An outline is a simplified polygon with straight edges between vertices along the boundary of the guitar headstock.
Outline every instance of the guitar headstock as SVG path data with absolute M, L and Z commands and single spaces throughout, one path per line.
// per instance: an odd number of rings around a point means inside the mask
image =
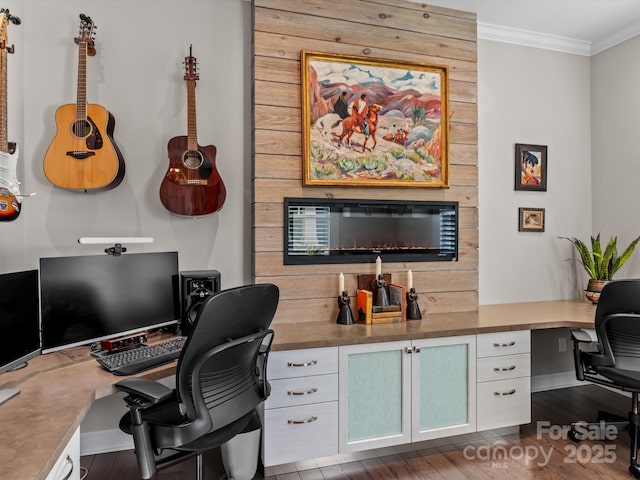
M 198 67 L 196 58 L 192 56 L 192 47 L 190 46 L 189 56 L 185 57 L 184 65 L 185 71 L 184 80 L 199 80 Z
M 7 27 L 10 22 L 18 26 L 21 22 L 20 18 L 15 16 L 11 15 L 8 9 L 0 8 L 0 46 L 1 50 L 6 48 L 9 53 L 13 53 L 14 49 L 13 46 L 8 47 L 8 38 Z
M 88 16 L 84 14 L 79 14 L 80 20 L 79 31 L 78 36 L 74 39 L 76 44 L 86 43 L 87 49 L 87 54 L 90 56 L 94 56 L 96 52 L 95 47 L 95 31 L 97 28 L 92 19 Z

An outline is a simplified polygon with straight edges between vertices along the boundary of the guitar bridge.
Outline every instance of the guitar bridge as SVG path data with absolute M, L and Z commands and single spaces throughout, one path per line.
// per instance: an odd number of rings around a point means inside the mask
M 82 160 L 95 155 L 95 152 L 85 151 L 67 151 L 66 154 L 67 155 L 79 160 Z

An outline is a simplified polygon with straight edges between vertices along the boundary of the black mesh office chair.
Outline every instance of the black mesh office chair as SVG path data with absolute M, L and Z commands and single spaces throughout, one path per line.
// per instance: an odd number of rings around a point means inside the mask
M 250 421 L 256 422 L 256 407 L 269 396 L 270 389 L 266 376 L 266 361 L 274 333 L 269 328 L 277 307 L 279 296 L 278 287 L 270 284 L 259 284 L 224 290 L 203 303 L 177 364 L 175 391 L 157 382 L 141 378 L 126 379 L 116 384 L 118 389 L 127 393 L 125 400 L 131 411 L 120 420 L 120 428 L 133 436 L 139 470 L 143 479 L 150 479 L 158 469 L 172 465 L 189 457 L 198 456 L 198 479 L 202 474 L 202 453 L 225 443 L 244 430 Z
M 581 440 L 580 431 L 584 432 L 588 426 L 598 426 L 603 419 L 607 425 L 615 425 L 619 430 L 628 429 L 631 437 L 629 471 L 635 478 L 640 478 L 640 470 L 637 461 L 640 421 L 638 409 L 638 392 L 640 392 L 640 279 L 611 281 L 603 289 L 597 305 L 595 319 L 595 340 L 592 332 L 583 329 L 570 331 L 574 344 L 574 358 L 577 378 L 631 393 L 631 410 L 627 418 L 602 411 L 598 412 L 598 423 L 583 425 L 584 430 L 577 429 L 575 424 L 571 432 L 574 440 Z M 585 351 L 586 344 L 591 344 L 595 351 Z

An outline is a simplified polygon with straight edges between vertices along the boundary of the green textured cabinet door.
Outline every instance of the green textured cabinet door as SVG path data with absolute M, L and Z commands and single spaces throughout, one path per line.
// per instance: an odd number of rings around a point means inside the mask
M 349 452 L 400 444 L 411 441 L 411 341 L 402 341 L 340 347 L 339 396 L 339 408 L 340 452 Z
M 475 335 L 451 337 L 413 341 L 412 368 L 412 442 L 471 432 L 476 430 L 476 371 L 475 366 L 476 350 Z

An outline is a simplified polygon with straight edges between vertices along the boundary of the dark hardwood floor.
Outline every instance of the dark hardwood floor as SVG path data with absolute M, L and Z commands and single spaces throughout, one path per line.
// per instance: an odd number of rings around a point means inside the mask
M 593 432 L 590 438 L 578 443 L 573 442 L 562 433 L 561 427 L 575 421 L 589 421 L 594 419 L 599 409 L 626 416 L 630 407 L 630 398 L 592 385 L 587 385 L 532 394 L 532 423 L 522 426 L 519 433 L 500 436 L 477 434 L 465 437 L 461 444 L 443 446 L 438 443 L 421 450 L 388 454 L 368 458 L 364 454 L 359 460 L 336 464 L 329 459 L 299 463 L 288 468 L 271 469 L 265 480 L 380 480 L 395 479 L 472 480 L 551 479 L 565 480 L 577 478 L 587 480 L 628 479 L 629 437 L 627 432 L 609 433 L 608 438 L 600 439 Z M 134 454 L 128 451 L 82 457 L 81 465 L 89 470 L 85 480 L 139 480 Z M 195 461 L 189 461 L 158 473 L 157 480 L 195 480 Z M 264 479 L 259 473 L 254 479 Z

